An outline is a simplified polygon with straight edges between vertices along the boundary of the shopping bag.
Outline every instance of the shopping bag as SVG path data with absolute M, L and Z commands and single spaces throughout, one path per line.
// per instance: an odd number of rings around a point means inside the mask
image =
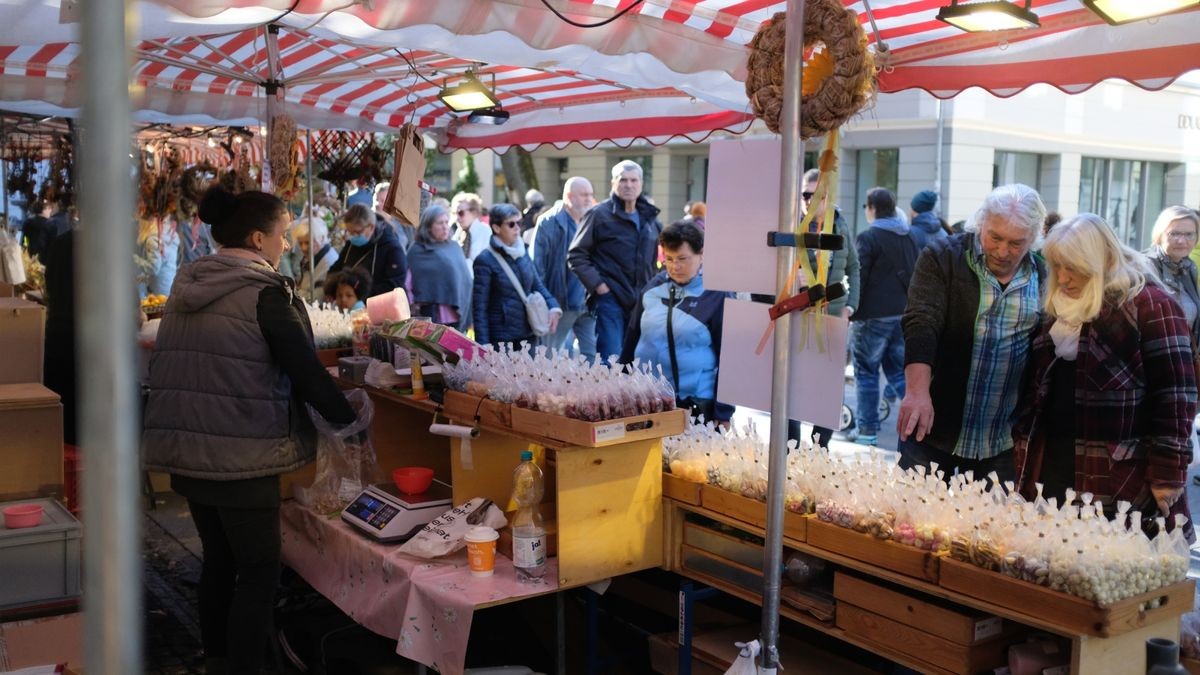
M 25 283 L 26 277 L 21 248 L 16 238 L 6 229 L 0 227 L 0 282 L 15 286 Z
M 419 223 L 421 207 L 421 195 L 420 182 L 424 176 L 426 164 L 424 154 L 424 144 L 418 128 L 411 124 L 405 124 L 400 128 L 399 137 L 394 146 L 394 170 L 388 191 L 385 197 L 384 208 L 385 212 L 398 217 L 413 226 Z
M 725 673 L 725 675 L 757 675 L 758 671 L 756 660 L 761 649 L 761 646 L 758 640 L 754 640 L 748 643 L 735 642 L 735 644 L 740 650 L 739 655 L 728 670 Z
M 357 415 L 356 421 L 344 426 L 336 425 L 327 421 L 309 406 L 311 418 L 318 432 L 318 442 L 315 478 L 311 487 L 297 495 L 297 499 L 319 513 L 335 514 L 356 498 L 363 489 L 382 480 L 375 453 L 367 432 L 371 424 L 374 406 L 365 389 L 354 389 L 344 394 Z

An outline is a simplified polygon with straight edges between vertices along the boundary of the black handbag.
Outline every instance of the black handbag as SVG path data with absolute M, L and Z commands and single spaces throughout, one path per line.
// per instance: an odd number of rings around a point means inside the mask
M 679 300 L 676 295 L 677 287 L 673 284 L 669 288 L 668 311 L 666 325 L 672 380 L 675 390 L 677 407 L 688 410 L 691 418 L 698 418 L 702 416 L 705 421 L 715 421 L 715 399 L 689 397 L 679 398 L 679 375 L 676 354 L 672 320 L 674 308 Z

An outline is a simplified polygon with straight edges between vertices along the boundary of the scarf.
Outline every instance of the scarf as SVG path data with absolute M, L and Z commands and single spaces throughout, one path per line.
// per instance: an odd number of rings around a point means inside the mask
M 454 307 L 464 323 L 469 323 L 472 282 L 462 250 L 456 242 L 448 240 L 440 243 L 416 242 L 408 253 L 408 263 L 412 281 L 413 303 L 429 303 Z
M 1083 317 L 1083 299 L 1072 299 L 1060 291 L 1056 291 L 1047 304 L 1052 309 L 1057 317 L 1049 332 L 1050 336 L 1054 343 L 1056 356 L 1068 361 L 1073 361 L 1077 358 L 1078 346 L 1082 324 L 1091 317 Z
M 1162 272 L 1162 281 L 1169 286 L 1173 294 L 1177 295 L 1184 291 L 1184 284 L 1188 280 L 1187 274 L 1192 261 L 1186 257 L 1177 262 L 1173 261 L 1166 251 L 1156 244 L 1153 249 L 1152 256 L 1156 258 Z
M 491 247 L 504 251 L 514 262 L 526 254 L 526 249 L 525 244 L 522 238 L 518 237 L 513 246 L 506 246 L 498 236 L 493 235 L 491 239 Z

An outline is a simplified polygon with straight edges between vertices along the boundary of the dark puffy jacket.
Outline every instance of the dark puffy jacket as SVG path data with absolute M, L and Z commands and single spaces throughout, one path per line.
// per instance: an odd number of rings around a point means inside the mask
M 369 273 L 372 279 L 370 295 L 375 296 L 389 292 L 395 288 L 403 288 L 408 270 L 407 256 L 404 248 L 391 227 L 376 224 L 372 238 L 365 246 L 355 246 L 347 242 L 343 248 L 336 263 L 328 269 L 331 273 L 350 267 L 361 267 Z
M 904 223 L 894 218 L 879 218 L 866 230 L 857 236 L 857 248 L 862 290 L 858 307 L 850 320 L 862 320 L 901 316 L 905 311 L 909 282 L 913 274 L 920 249 L 912 230 Z
M 584 288 L 576 275 L 567 268 L 568 249 L 578 230 L 578 226 L 571 217 L 562 201 L 558 201 L 553 207 L 539 216 L 535 231 L 534 243 L 531 252 L 534 264 L 547 289 L 555 298 L 564 310 L 582 311 L 586 309 Z
M 543 296 L 552 310 L 560 307 L 555 299 L 545 288 L 528 255 L 523 255 L 514 260 L 498 246 L 494 237 L 491 246 L 477 256 L 473 264 L 474 272 L 472 311 L 475 341 L 479 343 L 496 345 L 506 342 L 517 342 L 534 337 L 526 317 L 524 298 L 517 292 L 497 258 L 501 255 L 513 271 L 526 292 L 537 292 Z
M 643 196 L 639 196 L 635 205 L 641 224 L 636 224 L 624 208 L 624 202 L 614 193 L 608 200 L 595 206 L 584 218 L 568 253 L 568 265 L 587 289 L 589 305 L 594 302 L 597 287 L 604 282 L 625 313 L 631 312 L 636 304 L 639 292 L 656 274 L 657 241 L 663 227 L 656 217 L 660 211 Z
M 143 452 L 145 468 L 193 478 L 222 481 L 270 476 L 291 471 L 313 460 L 317 435 L 304 404 L 310 404 L 329 420 L 343 425 L 354 420 L 354 412 L 320 363 L 313 346 L 311 329 L 303 304 L 296 298 L 292 282 L 264 264 L 229 255 L 215 254 L 180 268 L 162 321 L 150 367 L 150 393 L 145 412 Z

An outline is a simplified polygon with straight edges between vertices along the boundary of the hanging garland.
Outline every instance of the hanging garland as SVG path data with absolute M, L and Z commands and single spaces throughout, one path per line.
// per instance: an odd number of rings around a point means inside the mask
M 74 145 L 71 137 L 65 134 L 54 137 L 54 149 L 51 155 L 49 172 L 43 184 L 40 197 L 44 202 L 57 203 L 66 206 L 73 206 L 75 202 L 75 184 Z
M 801 137 L 805 139 L 819 136 L 835 129 L 863 108 L 870 100 L 875 90 L 873 56 L 867 49 L 867 39 L 855 12 L 845 9 L 840 0 L 811 0 L 805 3 L 804 50 L 810 57 L 805 64 L 801 106 Z M 746 87 L 755 115 L 764 120 L 770 130 L 779 134 L 779 118 L 783 103 L 784 59 L 786 28 L 786 12 L 779 12 L 757 32 L 751 42 Z
M 299 166 L 297 146 L 297 125 L 291 115 L 281 114 L 275 116 L 272 120 L 268 145 L 268 158 L 275 194 L 286 201 L 292 198 L 299 186 Z
M 6 187 L 9 193 L 17 195 L 23 198 L 27 208 L 32 208 L 36 199 L 38 169 L 37 165 L 42 159 L 42 151 L 39 143 L 28 140 L 12 140 L 4 151 L 4 159 L 9 165 Z

